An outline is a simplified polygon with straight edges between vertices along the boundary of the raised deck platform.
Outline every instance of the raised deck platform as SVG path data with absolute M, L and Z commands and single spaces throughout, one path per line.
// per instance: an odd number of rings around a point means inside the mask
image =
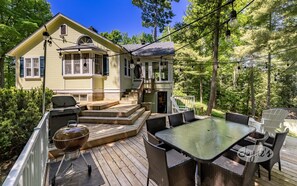
M 108 107 L 109 103 L 105 104 L 105 106 L 103 102 L 99 105 L 106 108 L 102 110 L 83 110 L 80 115 L 79 119 L 79 123 L 87 126 L 90 132 L 90 135 L 87 143 L 83 147 L 83 149 L 87 149 L 111 142 L 112 142 L 134 136 L 138 134 L 144 124 L 146 120 L 150 115 L 150 111 L 146 111 L 137 104 L 119 104 L 112 106 L 114 102 Z M 50 158 L 59 157 L 57 156 L 64 155 L 62 151 L 55 148 L 55 147 L 52 143 L 50 146 Z M 99 103 L 96 103 L 95 106 L 97 107 Z
M 146 185 L 148 166 L 143 142 L 142 135 L 146 135 L 146 127 L 144 126 L 140 132 L 136 136 L 124 139 L 116 142 L 110 143 L 87 150 L 92 153 L 92 157 L 102 176 L 105 182 L 104 186 L 123 185 L 123 186 Z M 259 186 L 297 186 L 297 138 L 287 137 L 286 145 L 281 149 L 281 155 L 282 171 L 279 171 L 277 163 L 273 168 L 271 176 L 273 180 L 269 181 L 267 175 L 268 175 L 267 171 L 262 168 L 261 171 L 261 178 L 258 178 L 256 174 L 253 176 L 254 184 L 252 185 Z M 150 185 L 157 185 L 152 181 L 150 181 Z

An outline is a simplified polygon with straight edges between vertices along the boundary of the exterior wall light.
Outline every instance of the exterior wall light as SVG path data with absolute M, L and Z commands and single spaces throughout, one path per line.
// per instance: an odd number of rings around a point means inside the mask
M 134 60 L 133 61 L 132 56 L 130 62 L 130 67 L 131 69 L 135 67 Z
M 49 34 L 47 31 L 44 31 L 43 34 L 43 39 L 46 40 L 48 39 L 50 35 Z

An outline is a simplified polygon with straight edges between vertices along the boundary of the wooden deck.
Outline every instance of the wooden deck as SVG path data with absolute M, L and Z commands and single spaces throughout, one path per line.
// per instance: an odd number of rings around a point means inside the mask
M 146 185 L 147 171 L 148 166 L 142 136 L 146 134 L 146 128 L 144 126 L 139 134 L 133 137 L 122 140 L 97 147 L 88 150 L 91 154 L 98 168 L 104 179 L 106 185 L 114 186 L 115 185 Z M 268 186 L 272 185 L 275 186 L 279 185 L 286 186 L 290 186 L 297 185 L 297 138 L 287 137 L 286 144 L 282 149 L 281 156 L 282 172 L 279 171 L 276 163 L 272 172 L 272 180 L 268 181 L 267 175 L 268 175 L 267 171 L 262 168 L 261 171 L 261 179 L 254 175 L 254 185 Z M 150 185 L 157 185 L 151 181 L 150 181 Z

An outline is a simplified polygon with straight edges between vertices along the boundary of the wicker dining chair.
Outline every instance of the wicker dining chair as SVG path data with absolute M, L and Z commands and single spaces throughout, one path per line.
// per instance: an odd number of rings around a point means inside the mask
M 146 123 L 148 139 L 151 143 L 155 144 L 155 145 L 160 143 L 160 141 L 155 137 L 155 133 L 159 131 L 167 129 L 166 124 L 166 118 L 165 116 L 163 117 L 159 117 L 148 119 L 147 118 Z
M 149 166 L 148 169 L 147 182 L 147 186 L 149 185 L 149 181 L 150 179 L 157 183 L 157 185 L 168 186 L 190 186 L 195 185 L 195 180 L 196 162 L 189 158 L 174 150 L 167 151 L 163 148 L 157 145 L 150 143 L 143 135 L 143 139 L 147 156 Z
M 246 162 L 238 157 L 236 152 L 230 150 L 225 153 L 210 163 L 201 163 L 201 177 L 202 185 L 207 186 L 250 186 L 252 183 L 253 179 L 252 179 L 255 173 L 257 168 L 257 164 L 251 160 L 252 157 L 248 157 Z M 268 137 L 268 133 L 262 139 L 258 139 L 255 144 L 257 145 L 266 141 Z M 253 150 L 255 153 L 257 146 L 253 146 L 255 147 Z
M 183 116 L 182 113 L 176 113 L 178 114 L 173 114 L 168 116 L 170 126 L 173 127 L 177 127 L 177 126 L 185 124 L 183 120 Z
M 268 148 L 272 149 L 273 153 L 273 157 L 267 161 L 263 162 L 260 162 L 258 165 L 258 176 L 260 177 L 260 165 L 265 169 L 268 171 L 268 177 L 270 181 L 271 179 L 271 171 L 274 165 L 274 164 L 278 162 L 280 172 L 281 170 L 280 151 L 282 146 L 289 131 L 288 127 L 287 129 L 283 132 L 279 132 L 275 133 L 275 137 L 269 137 L 269 138 L 265 144 L 264 142 L 264 146 L 268 147 Z
M 225 118 L 228 121 L 234 122 L 246 125 L 248 125 L 249 120 L 249 116 L 244 115 L 235 113 L 228 113 L 227 111 Z
M 182 113 L 184 117 L 185 122 L 187 123 L 192 122 L 198 120 L 199 120 L 199 119 L 195 117 L 195 115 L 194 110 L 188 110 L 190 111 L 186 111 Z

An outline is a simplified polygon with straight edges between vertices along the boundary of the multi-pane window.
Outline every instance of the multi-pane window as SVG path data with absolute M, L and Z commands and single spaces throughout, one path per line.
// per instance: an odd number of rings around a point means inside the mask
M 39 58 L 25 58 L 25 76 L 28 77 L 39 77 L 40 75 L 40 73 Z
M 63 63 L 64 75 L 88 75 L 95 74 L 104 75 L 108 75 L 108 61 L 106 55 L 102 55 L 96 54 L 92 55 L 91 53 L 83 53 L 81 54 L 64 54 L 64 59 Z M 106 72 L 104 73 L 104 68 Z M 105 64 L 104 61 L 104 57 L 105 59 Z
M 102 76 L 102 67 L 103 59 L 101 55 L 99 55 L 95 54 L 95 74 L 101 74 Z
M 65 74 L 67 75 L 68 74 L 72 74 L 72 65 L 71 58 L 71 54 L 65 54 L 65 63 L 64 61 L 65 69 Z
M 154 77 L 156 81 L 160 81 L 160 75 L 159 66 L 159 62 L 153 62 L 152 65 L 153 73 L 153 77 Z
M 80 56 L 80 54 L 73 54 L 73 58 L 74 70 L 74 74 L 80 74 L 81 72 Z
M 131 76 L 130 71 L 130 61 L 128 61 L 125 57 L 124 62 L 124 75 L 127 76 Z
M 67 35 L 67 25 L 66 24 L 62 24 L 60 27 L 60 35 L 65 36 L 63 35 Z
M 161 80 L 164 81 L 168 81 L 168 63 L 166 62 L 162 62 L 160 63 L 161 69 Z
M 88 74 L 89 72 L 90 62 L 89 58 L 89 54 L 87 53 L 83 53 L 85 54 L 82 54 L 83 70 L 83 74 Z

